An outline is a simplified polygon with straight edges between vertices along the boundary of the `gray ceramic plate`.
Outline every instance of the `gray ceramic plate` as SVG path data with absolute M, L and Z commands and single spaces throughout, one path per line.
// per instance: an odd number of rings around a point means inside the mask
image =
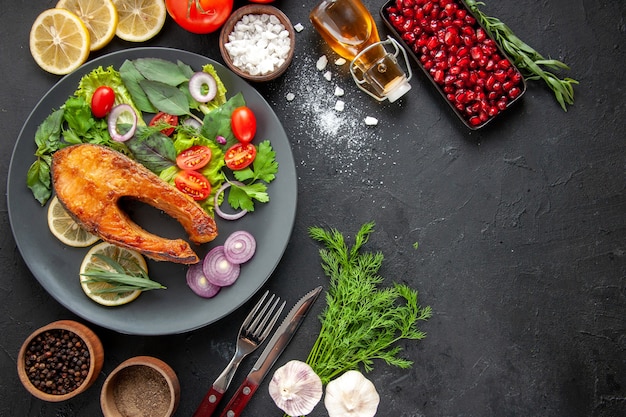
M 196 329 L 221 319 L 239 307 L 255 294 L 269 278 L 282 257 L 292 231 L 296 213 L 297 181 L 294 161 L 289 142 L 281 123 L 269 105 L 258 92 L 245 81 L 220 64 L 203 56 L 179 50 L 164 48 L 135 48 L 106 55 L 90 61 L 78 70 L 60 80 L 39 102 L 26 121 L 17 139 L 9 169 L 7 190 L 8 208 L 11 227 L 20 252 L 32 273 L 49 294 L 75 314 L 97 325 L 123 333 L 142 335 L 160 335 L 181 333 Z M 141 57 L 157 57 L 175 62 L 179 60 L 198 70 L 207 63 L 213 63 L 228 91 L 228 97 L 242 91 L 247 104 L 255 111 L 258 123 L 256 141 L 269 139 L 275 151 L 279 169 L 277 177 L 268 187 L 270 203 L 256 205 L 255 211 L 234 222 L 217 219 L 219 235 L 215 241 L 195 248 L 200 257 L 216 245 L 222 244 L 231 231 L 242 229 L 251 232 L 257 240 L 257 251 L 253 259 L 242 266 L 242 273 L 235 285 L 223 289 L 214 299 L 202 299 L 190 291 L 185 282 L 186 266 L 170 263 L 149 261 L 148 265 L 151 278 L 167 286 L 167 290 L 146 292 L 130 304 L 113 308 L 101 306 L 88 298 L 82 291 L 78 282 L 78 273 L 80 264 L 88 249 L 70 248 L 59 241 L 47 230 L 47 205 L 42 208 L 26 185 L 26 174 L 35 157 L 34 135 L 38 126 L 54 109 L 58 109 L 77 87 L 80 77 L 98 66 L 118 68 L 126 60 Z M 187 237 L 180 225 L 166 215 L 150 207 L 138 203 L 128 208 L 132 218 L 149 231 L 167 237 Z

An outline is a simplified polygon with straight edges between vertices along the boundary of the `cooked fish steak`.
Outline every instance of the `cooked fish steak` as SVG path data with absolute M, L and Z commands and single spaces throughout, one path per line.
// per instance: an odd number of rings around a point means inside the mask
M 111 243 L 138 251 L 152 259 L 187 264 L 197 263 L 200 259 L 188 243 L 182 239 L 167 239 L 149 232 L 137 225 L 119 206 L 119 200 L 124 197 L 136 199 L 163 211 L 178 221 L 188 234 L 191 241 L 197 244 L 209 242 L 217 236 L 217 229 L 214 219 L 189 197 L 161 179 L 139 163 L 116 151 L 100 145 L 82 144 L 67 147 L 54 153 L 52 165 L 53 186 L 59 200 L 80 225 L 90 232 Z

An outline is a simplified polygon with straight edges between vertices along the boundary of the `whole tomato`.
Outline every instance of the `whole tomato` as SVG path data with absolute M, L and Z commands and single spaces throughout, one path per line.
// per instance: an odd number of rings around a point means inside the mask
M 190 32 L 198 34 L 204 34 L 213 32 L 219 29 L 231 14 L 233 7 L 233 0 L 165 0 L 166 7 L 169 14 L 178 25 Z

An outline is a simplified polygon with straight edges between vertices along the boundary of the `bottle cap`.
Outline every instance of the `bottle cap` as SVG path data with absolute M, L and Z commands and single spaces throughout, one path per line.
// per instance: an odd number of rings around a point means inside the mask
M 385 95 L 390 102 L 394 102 L 409 91 L 412 88 L 405 76 L 393 81 L 395 82 L 387 90 Z

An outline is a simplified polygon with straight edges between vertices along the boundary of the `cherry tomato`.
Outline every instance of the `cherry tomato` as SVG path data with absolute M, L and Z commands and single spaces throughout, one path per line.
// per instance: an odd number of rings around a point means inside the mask
M 196 171 L 188 170 L 181 170 L 176 176 L 174 180 L 176 186 L 179 190 L 188 195 L 197 201 L 206 199 L 210 195 L 211 187 L 209 180 L 200 173 Z
M 158 112 L 152 119 L 149 123 L 150 126 L 154 126 L 163 123 L 171 125 L 172 127 L 161 130 L 161 132 L 167 136 L 171 136 L 175 129 L 175 127 L 178 123 L 178 116 L 169 114 L 164 112 Z
M 177 156 L 176 161 L 178 167 L 184 170 L 197 170 L 207 165 L 211 159 L 212 153 L 209 147 L 201 145 L 195 145 L 183 151 Z
M 234 110 L 231 116 L 231 127 L 234 135 L 238 141 L 245 144 L 251 142 L 256 132 L 257 125 L 255 115 L 249 107 L 245 106 L 241 106 Z
M 250 143 L 245 144 L 243 143 L 237 143 L 231 147 L 227 150 L 224 157 L 227 167 L 233 170 L 240 170 L 245 168 L 251 164 L 254 160 L 256 156 L 256 149 L 254 145 Z
M 99 86 L 95 91 L 92 96 L 91 103 L 91 109 L 94 116 L 98 118 L 102 118 L 106 116 L 114 106 L 115 98 L 115 94 L 114 90 L 107 86 Z
M 230 15 L 233 8 L 233 0 L 165 0 L 166 7 L 169 14 L 177 24 L 187 31 L 198 34 L 204 34 L 213 32 L 220 28 Z

